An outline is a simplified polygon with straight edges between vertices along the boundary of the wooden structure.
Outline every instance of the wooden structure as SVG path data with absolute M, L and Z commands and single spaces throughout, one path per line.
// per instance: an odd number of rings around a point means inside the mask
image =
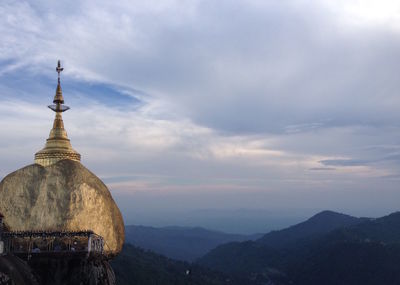
M 27 256 L 29 258 L 36 255 L 49 255 L 53 256 L 62 255 L 85 255 L 86 257 L 98 255 L 103 255 L 104 246 L 104 242 L 103 238 L 92 231 L 14 231 L 10 232 L 3 232 L 2 237 L 4 244 L 4 253 L 12 253 L 15 255 L 23 257 Z

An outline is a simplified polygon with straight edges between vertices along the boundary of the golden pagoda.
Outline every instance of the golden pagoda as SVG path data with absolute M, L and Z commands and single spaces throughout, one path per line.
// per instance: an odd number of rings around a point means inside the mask
M 56 68 L 58 75 L 58 83 L 55 96 L 54 95 L 53 105 L 47 106 L 56 113 L 53 125 L 53 127 L 50 132 L 49 137 L 44 148 L 35 154 L 35 163 L 39 164 L 43 166 L 48 166 L 54 164 L 60 160 L 67 159 L 76 161 L 80 161 L 81 155 L 72 148 L 70 141 L 64 128 L 64 125 L 62 117 L 62 112 L 68 111 L 69 107 L 64 105 L 64 100 L 61 87 L 60 80 L 60 74 L 63 70 L 60 63 L 60 60 L 58 60 L 58 64 Z
M 121 252 L 124 241 L 124 222 L 119 209 L 106 185 L 93 173 L 80 163 L 81 156 L 72 147 L 65 130 L 62 118 L 62 113 L 70 108 L 65 106 L 60 81 L 60 74 L 63 70 L 59 60 L 56 70 L 58 74 L 58 83 L 52 106 L 47 106 L 56 113 L 53 126 L 44 148 L 35 154 L 35 163 L 24 167 L 9 174 L 0 182 L 0 211 L 4 216 L 4 223 L 10 232 L 18 232 L 25 241 L 29 233 L 29 239 L 37 238 L 31 234 L 56 232 L 62 234 L 77 233 L 94 234 L 100 237 L 97 244 L 101 250 L 101 238 L 104 243 L 102 254 L 107 258 L 111 258 Z M 41 239 L 46 239 L 42 234 Z M 39 248 L 42 252 L 46 249 Z M 32 246 L 28 247 L 28 253 Z

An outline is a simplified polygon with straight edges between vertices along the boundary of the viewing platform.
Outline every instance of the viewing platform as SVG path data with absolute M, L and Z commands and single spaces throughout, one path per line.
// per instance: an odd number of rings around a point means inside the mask
M 29 259 L 36 256 L 50 256 L 55 257 L 60 256 L 75 256 L 86 257 L 103 255 L 104 251 L 104 241 L 102 237 L 89 230 L 85 231 L 19 231 L 3 232 L 1 238 L 4 244 L 4 253 L 11 253 L 25 259 L 25 258 Z

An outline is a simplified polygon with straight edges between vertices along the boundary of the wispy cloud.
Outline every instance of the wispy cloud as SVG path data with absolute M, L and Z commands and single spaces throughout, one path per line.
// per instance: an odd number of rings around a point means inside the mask
M 55 85 L 54 63 L 61 58 L 65 67 L 62 82 L 67 103 L 73 107 L 65 116 L 65 124 L 73 145 L 83 156 L 83 162 L 108 181 L 115 191 L 130 192 L 180 189 L 189 193 L 202 192 L 212 199 L 212 189 L 260 192 L 281 189 L 289 201 L 296 189 L 326 189 L 333 192 L 350 185 L 355 189 L 374 188 L 377 177 L 394 177 L 399 174 L 400 111 L 398 70 L 400 54 L 400 29 L 399 4 L 392 1 L 339 1 L 189 1 L 72 1 L 64 2 L 38 1 L 4 1 L 0 5 L 0 133 L 1 176 L 32 161 L 33 153 L 41 148 L 51 126 L 52 114 L 44 108 L 53 96 Z M 385 182 L 383 188 L 392 189 L 395 185 Z

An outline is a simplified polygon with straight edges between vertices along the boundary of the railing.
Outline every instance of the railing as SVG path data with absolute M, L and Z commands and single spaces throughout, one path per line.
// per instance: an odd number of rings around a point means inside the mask
M 0 238 L 0 256 L 3 255 L 4 251 L 4 243 L 1 239 L 1 235 Z
M 71 254 L 86 253 L 87 255 L 94 254 L 103 254 L 104 246 L 104 242 L 103 238 L 92 231 L 14 231 L 12 232 L 3 232 L 2 238 L 4 242 L 4 251 L 17 254 L 34 254 L 34 255 L 47 253 L 56 254 L 64 254 L 66 253 Z

